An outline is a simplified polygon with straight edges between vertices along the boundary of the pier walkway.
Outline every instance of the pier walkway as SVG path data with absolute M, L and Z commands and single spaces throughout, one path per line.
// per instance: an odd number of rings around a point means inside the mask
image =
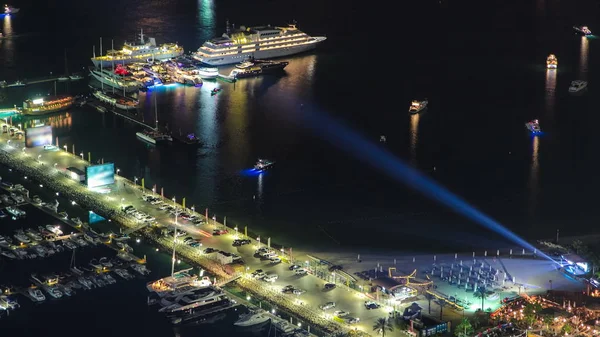
M 239 247 L 232 246 L 233 239 L 244 236 L 242 232 L 229 228 L 229 234 L 221 235 L 211 235 L 215 230 L 228 228 L 213 218 L 205 218 L 205 222 L 198 226 L 180 218 L 176 220 L 174 216 L 142 200 L 142 194 L 153 194 L 151 190 L 143 189 L 137 182 L 133 182 L 121 176 L 115 176 L 115 182 L 109 189 L 97 192 L 68 177 L 67 167 L 76 167 L 83 170 L 90 163 L 79 156 L 62 150 L 58 151 L 43 150 L 43 147 L 25 148 L 23 141 L 1 133 L 0 138 L 0 162 L 10 167 L 31 179 L 44 182 L 44 189 L 49 188 L 81 206 L 125 227 L 123 231 L 131 233 L 145 229 L 145 225 L 121 211 L 123 206 L 130 205 L 143 212 L 155 217 L 158 226 L 176 228 L 184 231 L 190 236 L 202 240 L 202 248 L 193 248 L 176 240 L 177 256 L 193 264 L 201 266 L 217 277 L 238 285 L 255 296 L 271 302 L 279 308 L 299 317 L 302 321 L 303 326 L 312 325 L 328 331 L 346 331 L 357 328 L 365 335 L 372 333 L 372 327 L 377 319 L 387 316 L 392 307 L 386 306 L 376 310 L 367 310 L 363 304 L 366 299 L 365 295 L 337 283 L 338 287 L 329 291 L 324 290 L 324 285 L 329 282 L 337 282 L 333 279 L 323 280 L 312 275 L 298 276 L 289 270 L 289 265 L 285 263 L 274 264 L 269 261 L 255 257 L 255 250 L 259 247 L 270 246 L 270 240 L 264 238 L 262 242 L 250 237 L 252 244 Z M 232 280 L 229 270 L 235 270 L 235 267 L 221 264 L 216 253 L 203 253 L 207 247 L 241 256 L 244 261 L 244 271 Z M 336 301 L 336 310 L 344 310 L 361 319 L 358 324 L 350 325 L 334 320 L 332 315 L 323 312 L 318 306 L 329 301 Z M 170 251 L 173 247 L 173 238 L 159 237 L 146 231 L 142 231 L 145 237 L 159 246 L 161 251 Z M 258 268 L 280 276 L 274 283 L 268 283 L 251 278 L 249 274 Z M 300 296 L 284 294 L 280 291 L 286 284 L 307 291 Z M 294 256 L 303 266 L 309 258 L 299 254 Z M 164 197 L 163 201 L 183 208 L 183 205 Z M 395 305 L 396 310 L 402 311 L 401 305 Z M 198 215 L 187 206 L 186 211 Z M 37 194 L 32 186 L 29 193 Z M 397 332 L 391 332 L 389 336 L 394 337 Z M 61 220 L 71 225 L 70 220 Z

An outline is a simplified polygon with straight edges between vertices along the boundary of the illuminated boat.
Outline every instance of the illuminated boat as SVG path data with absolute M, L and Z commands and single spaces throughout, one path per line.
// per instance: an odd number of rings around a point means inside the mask
M 202 79 L 215 79 L 219 75 L 218 68 L 211 68 L 201 67 L 197 69 L 197 71 L 199 75 Z
M 586 26 L 573 26 L 573 29 L 578 32 L 582 34 L 587 36 L 592 34 L 591 30 Z
M 19 8 L 15 8 L 6 4 L 4 6 L 4 14 L 9 14 L 7 15 L 14 14 L 15 14 L 19 12 L 20 10 Z
M 426 109 L 428 104 L 428 100 L 419 101 L 417 100 L 413 100 L 409 108 L 409 112 L 413 114 L 419 113 L 420 112 Z
M 97 80 L 103 84 L 114 88 L 120 91 L 131 92 L 137 92 L 142 85 L 124 68 L 118 65 L 114 72 L 110 70 L 98 68 L 91 67 L 90 70 L 91 75 Z
M 237 68 L 232 70 L 229 76 L 233 78 L 243 78 L 261 75 L 261 74 L 281 71 L 290 63 L 285 61 L 279 62 L 259 60 L 251 60 L 249 61 L 245 61 L 235 66 Z
M 148 38 L 148 42 L 145 41 L 143 31 L 143 29 L 139 35 L 139 42 L 129 43 L 130 42 L 125 42 L 122 50 L 109 50 L 106 55 L 97 57 L 92 57 L 91 60 L 96 67 L 106 67 L 110 66 L 114 63 L 127 64 L 137 62 L 143 62 L 149 60 L 166 60 L 180 56 L 184 53 L 183 47 L 177 45 L 172 43 L 157 46 L 154 38 Z
M 173 139 L 171 135 L 163 133 L 159 131 L 158 122 L 157 106 L 156 99 L 156 95 L 153 95 L 155 99 L 154 101 L 155 111 L 155 120 L 156 124 L 154 129 L 146 130 L 140 132 L 136 132 L 136 136 L 140 139 L 145 141 L 151 144 L 156 144 L 159 142 L 163 142 L 167 141 L 171 142 Z
M 270 25 L 258 27 L 249 27 L 241 26 L 232 32 L 227 21 L 226 29 L 226 33 L 221 36 L 205 42 L 193 55 L 195 59 L 209 65 L 213 66 L 237 63 L 249 59 L 267 59 L 292 55 L 313 49 L 321 42 L 326 40 L 326 37 L 312 37 L 301 31 L 297 28 L 295 24 L 291 24 L 286 27 L 271 27 Z
M 539 125 L 539 121 L 536 119 L 525 124 L 528 130 L 533 134 L 537 134 L 541 133 L 541 130 Z
M 554 54 L 550 54 L 547 58 L 546 62 L 548 70 L 549 69 L 556 69 L 558 64 L 558 61 L 555 55 Z
M 104 92 L 100 90 L 96 90 L 93 94 L 94 97 L 103 102 L 114 106 L 120 109 L 125 110 L 130 110 L 138 108 L 139 102 L 132 98 L 119 95 L 119 94 L 107 92 Z
M 269 169 L 275 165 L 275 162 L 264 159 L 259 159 L 255 165 L 254 168 L 256 171 L 263 171 Z
M 40 115 L 57 112 L 68 109 L 74 104 L 75 100 L 73 96 L 67 95 L 61 95 L 57 96 L 47 96 L 43 98 L 31 99 L 27 100 L 23 102 L 23 107 L 22 112 L 26 115 Z
M 211 90 L 211 95 L 215 95 L 219 93 L 222 89 L 220 88 L 215 88 Z
M 574 80 L 576 81 L 572 81 L 570 86 L 569 88 L 569 92 L 571 93 L 575 93 L 580 92 L 586 89 L 588 84 L 586 81 L 580 80 Z

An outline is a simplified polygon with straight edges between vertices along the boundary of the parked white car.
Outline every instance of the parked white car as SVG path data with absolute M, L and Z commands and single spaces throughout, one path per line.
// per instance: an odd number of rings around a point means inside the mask
M 267 275 L 263 277 L 263 280 L 267 282 L 274 282 L 278 279 L 278 275 L 276 274 L 267 274 Z

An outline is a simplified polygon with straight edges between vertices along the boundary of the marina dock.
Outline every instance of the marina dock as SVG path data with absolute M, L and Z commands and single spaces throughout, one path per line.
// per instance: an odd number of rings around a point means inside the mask
M 25 79 L 21 81 L 16 81 L 10 83 L 6 81 L 0 81 L 0 88 L 22 87 L 24 86 L 52 82 L 71 82 L 81 80 L 85 77 L 78 75 L 70 75 L 72 76 L 64 75 L 52 76 L 30 79 Z
M 205 214 L 200 214 L 182 204 L 178 205 L 171 200 L 145 188 L 138 183 L 131 181 L 119 175 L 115 175 L 115 181 L 105 193 L 95 192 L 69 178 L 65 173 L 68 167 L 78 167 L 90 165 L 91 155 L 85 160 L 76 154 L 64 151 L 47 151 L 42 147 L 24 148 L 24 141 L 3 133 L 0 137 L 0 162 L 27 176 L 28 180 L 43 181 L 45 189 L 49 189 L 89 210 L 124 227 L 123 232 L 137 230 L 136 235 L 143 237 L 144 241 L 156 245 L 160 251 L 170 253 L 173 249 L 174 242 L 172 237 L 157 235 L 155 231 L 121 210 L 124 205 L 132 205 L 135 209 L 154 216 L 157 225 L 168 228 L 175 228 L 197 238 L 201 238 L 203 243 L 202 249 L 196 248 L 180 243 L 175 243 L 175 247 L 177 258 L 196 266 L 200 266 L 216 278 L 219 285 L 231 280 L 231 286 L 237 286 L 247 293 L 272 303 L 280 309 L 299 318 L 303 326 L 311 326 L 323 331 L 347 331 L 350 327 L 325 316 L 317 308 L 322 300 L 320 288 L 324 286 L 324 281 L 309 275 L 314 285 L 317 281 L 318 291 L 312 290 L 303 296 L 301 301 L 296 297 L 291 297 L 257 279 L 250 278 L 248 272 L 229 272 L 226 265 L 220 263 L 214 254 L 203 253 L 203 248 L 212 247 L 227 253 L 238 253 L 237 247 L 231 247 L 231 235 L 210 235 L 213 231 L 227 228 L 231 234 L 234 230 L 219 222 Z M 162 199 L 165 204 L 173 204 L 204 220 L 202 224 L 195 226 L 182 220 L 174 224 L 172 215 L 140 199 L 142 194 L 153 194 Z M 254 247 L 260 245 L 271 248 L 270 240 L 261 243 L 251 238 L 251 245 L 241 251 L 247 271 L 263 268 L 277 268 L 282 275 L 289 272 L 286 264 L 267 264 L 253 256 Z M 336 292 L 335 301 L 347 305 L 355 305 L 358 293 L 348 287 L 347 290 Z M 361 320 L 365 320 L 367 325 L 381 314 L 364 311 L 361 315 Z M 63 218 L 60 220 L 80 231 L 72 221 Z M 282 252 L 282 259 L 289 261 L 291 257 Z M 58 214 L 51 210 L 43 210 L 50 213 L 58 219 Z M 310 301 L 312 305 L 304 305 L 304 301 Z M 111 249 L 120 250 L 111 244 Z M 294 279 L 285 282 L 295 283 Z M 56 144 L 60 148 L 64 144 Z

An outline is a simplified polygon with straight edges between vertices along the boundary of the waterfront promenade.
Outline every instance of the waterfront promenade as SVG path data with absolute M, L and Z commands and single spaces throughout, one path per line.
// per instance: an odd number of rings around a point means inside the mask
M 233 247 L 232 243 L 236 234 L 231 228 L 228 235 L 212 236 L 214 229 L 226 227 L 211 217 L 199 227 L 180 219 L 175 223 L 175 217 L 141 200 L 142 193 L 154 193 L 148 190 L 142 191 L 138 184 L 117 175 L 115 183 L 107 193 L 93 192 L 82 184 L 69 178 L 66 171 L 67 167 L 76 167 L 82 170 L 89 164 L 85 155 L 81 156 L 65 151 L 62 147 L 58 151 L 46 150 L 42 147 L 32 148 L 24 148 L 24 142 L 4 134 L 0 138 L 0 162 L 20 173 L 23 179 L 36 179 L 40 184 L 40 188 L 49 189 L 77 204 L 123 226 L 125 231 L 138 231 L 147 239 L 160 246 L 162 251 L 171 251 L 174 238 L 162 237 L 147 229 L 133 218 L 120 211 L 122 206 L 130 205 L 156 218 L 157 225 L 163 227 L 176 227 L 194 237 L 202 239 L 203 246 L 198 249 L 177 243 L 177 257 L 202 267 L 223 281 L 237 275 L 231 267 L 222 265 L 214 260 L 214 255 L 202 253 L 205 248 L 209 247 L 241 255 L 245 262 L 242 277 L 235 281 L 249 296 L 272 302 L 275 306 L 291 313 L 299 318 L 301 324 L 319 328 L 329 332 L 336 331 L 361 330 L 365 333 L 372 334 L 372 326 L 376 319 L 389 316 L 385 308 L 374 310 L 366 310 L 363 304 L 364 296 L 357 292 L 340 285 L 335 289 L 326 292 L 322 289 L 326 282 L 311 275 L 299 277 L 287 269 L 290 264 L 282 263 L 274 265 L 253 256 L 255 248 L 266 245 L 252 238 L 252 244 L 240 247 Z M 351 326 L 335 320 L 330 313 L 326 314 L 317 307 L 327 301 L 335 301 L 337 305 L 336 309 L 347 311 L 354 317 L 360 318 L 360 323 Z M 280 279 L 270 284 L 250 278 L 248 274 L 257 269 L 262 269 L 269 273 L 277 273 Z M 281 288 L 290 284 L 307 292 L 299 296 L 283 294 Z M 177 199 L 166 199 L 166 201 L 176 203 Z M 155 274 L 154 278 L 163 277 Z M 59 205 L 58 210 L 65 209 Z M 243 234 L 240 230 L 238 236 Z
M 254 237 L 250 237 L 252 244 L 233 248 L 232 243 L 235 238 L 244 236 L 245 228 L 228 228 L 229 233 L 225 235 L 212 235 L 214 230 L 227 228 L 210 215 L 202 225 L 196 226 L 184 220 L 175 217 L 142 200 L 142 194 L 158 194 L 154 191 L 141 188 L 139 180 L 132 181 L 117 175 L 115 184 L 105 193 L 93 192 L 83 185 L 69 178 L 66 171 L 66 167 L 75 167 L 83 171 L 89 163 L 87 153 L 75 154 L 65 151 L 64 144 L 59 144 L 59 150 L 45 150 L 41 147 L 24 149 L 23 141 L 4 134 L 0 136 L 0 162 L 40 182 L 40 188 L 51 189 L 86 209 L 91 210 L 124 227 L 122 231 L 131 233 L 136 232 L 159 247 L 160 252 L 170 254 L 173 246 L 173 238 L 159 235 L 157 231 L 120 211 L 123 206 L 129 205 L 156 218 L 157 227 L 176 227 L 194 238 L 201 239 L 202 247 L 192 248 L 179 242 L 176 243 L 177 258 L 202 267 L 218 278 L 218 282 L 227 281 L 236 276 L 242 276 L 234 282 L 245 290 L 246 296 L 268 301 L 300 318 L 302 324 L 321 328 L 328 331 L 358 329 L 373 335 L 372 326 L 378 318 L 387 317 L 393 306 L 385 304 L 379 309 L 367 310 L 362 303 L 369 298 L 361 292 L 348 288 L 340 278 L 341 272 L 327 272 L 326 266 L 320 278 L 310 275 L 299 277 L 288 269 L 289 263 L 272 264 L 267 260 L 261 260 L 253 255 L 257 247 L 268 245 L 270 240 L 264 237 L 259 241 Z M 390 257 L 388 261 L 363 255 L 361 263 L 357 263 L 356 257 L 350 256 L 334 258 L 335 253 L 324 254 L 312 254 L 344 265 L 344 270 L 350 273 L 375 268 L 381 264 L 384 273 L 390 266 L 398 266 L 398 271 L 409 272 L 414 268 L 422 273 L 430 268 L 435 259 L 430 256 L 406 257 L 398 259 Z M 506 261 L 505 266 L 522 283 L 535 284 L 538 291 L 544 290 L 542 285 L 552 278 L 555 288 L 559 288 L 561 275 L 551 268 L 551 262 L 528 260 L 526 268 L 516 260 Z M 240 255 L 245 263 L 241 271 L 217 262 L 214 253 L 206 255 L 203 251 L 208 247 Z M 332 315 L 333 309 L 323 313 L 318 306 L 333 300 L 337 305 L 334 310 L 343 310 L 360 319 L 359 324 L 349 325 L 335 320 Z M 288 247 L 280 254 L 286 262 L 293 258 L 295 263 L 302 265 L 311 264 L 311 271 L 315 270 L 312 258 L 305 253 L 294 250 L 292 255 Z M 265 272 L 278 274 L 279 279 L 272 284 L 252 279 L 248 274 L 262 268 Z M 288 284 L 307 292 L 299 296 L 284 294 L 280 290 Z M 444 318 L 456 321 L 462 316 L 462 312 L 445 307 Z M 457 289 L 439 282 L 441 292 L 451 296 L 456 296 Z M 165 195 L 164 201 L 178 207 L 182 207 L 180 198 Z M 437 263 L 451 262 L 457 259 L 453 256 L 437 256 Z M 323 291 L 324 281 L 337 283 L 338 287 L 330 291 Z M 502 296 L 522 291 L 513 285 Z M 427 301 L 421 298 L 417 302 L 428 312 Z M 394 306 L 400 312 L 413 301 Z M 439 306 L 432 302 L 432 316 L 439 312 Z M 520 269 L 526 269 L 532 277 L 522 274 Z M 490 256 L 488 263 L 500 264 Z M 388 336 L 399 336 L 401 332 L 395 331 Z M 465 264 L 472 257 L 464 255 Z M 154 275 L 153 279 L 166 275 Z M 71 145 L 67 145 L 66 149 L 72 149 Z M 192 211 L 187 203 L 188 212 Z M 65 208 L 59 205 L 59 211 Z M 92 157 L 92 164 L 97 161 Z M 204 208 L 197 210 L 204 212 Z

